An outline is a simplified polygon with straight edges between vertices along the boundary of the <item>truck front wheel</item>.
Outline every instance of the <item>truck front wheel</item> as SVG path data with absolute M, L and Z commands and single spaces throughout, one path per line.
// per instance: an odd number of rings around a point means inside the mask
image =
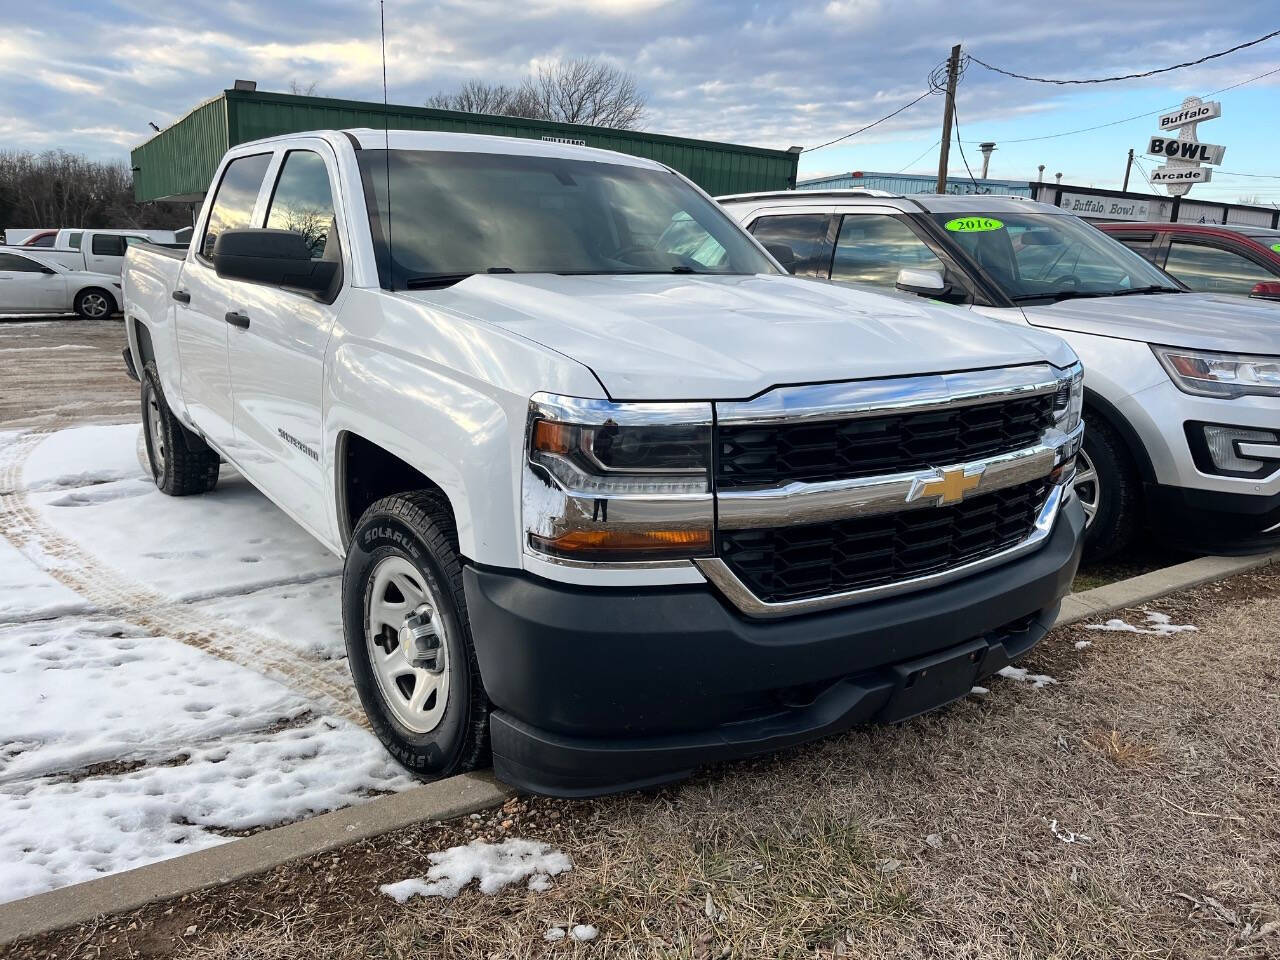
M 200 437 L 193 434 L 173 415 L 164 398 L 154 360 L 144 364 L 141 379 L 141 401 L 144 439 L 148 464 L 153 480 L 160 491 L 171 496 L 182 496 L 209 492 L 217 485 L 221 458 Z
M 449 505 L 428 491 L 389 496 L 373 503 L 358 521 L 345 560 L 342 591 L 343 621 L 348 659 L 356 690 L 375 734 L 401 765 L 422 778 L 440 778 L 487 764 L 489 703 L 484 691 L 473 646 L 462 583 L 462 566 Z

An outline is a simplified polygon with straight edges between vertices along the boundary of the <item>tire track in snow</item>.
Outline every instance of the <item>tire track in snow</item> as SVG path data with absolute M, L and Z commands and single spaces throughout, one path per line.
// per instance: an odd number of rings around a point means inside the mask
M 345 661 L 309 660 L 250 629 L 205 614 L 182 602 L 174 601 L 125 576 L 97 559 L 44 521 L 29 500 L 21 484 L 22 465 L 40 441 L 60 427 L 39 426 L 0 448 L 0 534 L 45 572 L 98 607 L 98 613 L 112 615 L 156 635 L 168 637 L 271 678 L 311 700 L 317 713 L 340 717 L 367 729 L 368 723 L 357 699 Z

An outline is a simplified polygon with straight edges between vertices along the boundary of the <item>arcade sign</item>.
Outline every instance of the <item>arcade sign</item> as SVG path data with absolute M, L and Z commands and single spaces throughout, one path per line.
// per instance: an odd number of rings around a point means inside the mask
M 1216 101 L 1206 102 L 1197 97 L 1187 97 L 1178 110 L 1161 115 L 1157 123 L 1165 136 L 1154 136 L 1149 139 L 1147 154 L 1168 158 L 1168 163 L 1156 169 L 1150 178 L 1152 184 L 1165 184 L 1170 196 L 1184 196 L 1197 183 L 1211 182 L 1212 171 L 1200 163 L 1221 164 L 1225 150 L 1223 146 L 1198 142 L 1197 127 L 1199 123 L 1218 118 L 1222 115 L 1221 103 Z M 1167 132 L 1175 130 L 1177 134 L 1171 137 Z
M 1206 183 L 1211 181 L 1213 172 L 1210 168 L 1195 166 L 1175 166 L 1171 164 L 1155 168 L 1150 176 L 1150 180 L 1153 185 L 1164 184 L 1171 186 L 1189 186 L 1196 183 Z

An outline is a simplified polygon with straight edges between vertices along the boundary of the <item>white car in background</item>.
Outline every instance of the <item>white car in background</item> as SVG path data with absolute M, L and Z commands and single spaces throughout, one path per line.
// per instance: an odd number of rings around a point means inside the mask
M 19 253 L 8 249 L 0 251 L 0 314 L 65 314 L 74 312 L 84 319 L 104 319 L 119 311 L 122 302 L 120 278 L 115 275 L 70 269 L 50 258 L 47 254 Z
M 1231 553 L 1260 552 L 1280 547 L 1280 314 L 1273 303 L 1194 292 L 1122 244 L 1060 208 L 1017 197 L 898 195 L 868 189 L 741 195 L 719 200 L 794 275 L 903 292 L 968 307 L 972 312 L 1060 334 L 1085 364 L 1085 440 L 1075 488 L 1087 516 L 1085 559 L 1100 560 L 1122 549 L 1145 525 L 1176 545 Z

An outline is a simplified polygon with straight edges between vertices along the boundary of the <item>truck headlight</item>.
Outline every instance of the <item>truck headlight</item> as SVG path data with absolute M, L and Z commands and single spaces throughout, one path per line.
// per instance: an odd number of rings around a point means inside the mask
M 1247 396 L 1280 396 L 1280 357 L 1243 355 L 1158 346 L 1153 345 L 1152 350 L 1177 387 L 1184 392 L 1193 395 L 1229 399 Z
M 539 394 L 531 399 L 526 445 L 528 467 L 524 478 L 523 511 L 528 547 L 532 552 L 561 560 L 600 563 L 669 561 L 711 555 L 714 515 L 710 479 L 712 413 L 710 403 L 621 403 Z
M 1082 364 L 1078 362 L 1059 371 L 1060 377 L 1058 390 L 1055 396 L 1054 413 L 1056 426 L 1065 433 L 1071 433 L 1079 423 L 1082 415 L 1084 395 L 1084 372 Z

